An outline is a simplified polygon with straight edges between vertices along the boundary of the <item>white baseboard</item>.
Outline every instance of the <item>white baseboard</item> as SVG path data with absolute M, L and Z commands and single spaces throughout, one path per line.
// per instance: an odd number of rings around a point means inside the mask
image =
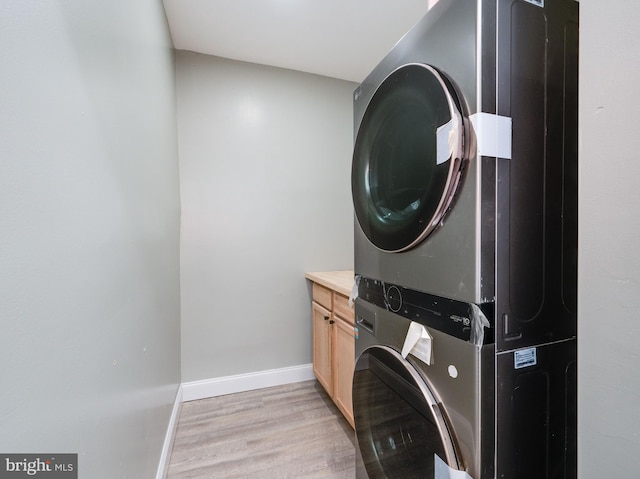
M 182 384 L 182 401 L 184 402 L 240 392 L 304 381 L 314 379 L 312 364 L 307 364 L 296 366 L 255 372 L 251 373 L 209 379 L 190 382 Z
M 183 397 L 182 386 L 180 385 L 177 390 L 172 411 L 167 428 L 156 476 L 156 479 L 165 479 L 169 463 L 180 412 L 181 404 L 183 401 Z

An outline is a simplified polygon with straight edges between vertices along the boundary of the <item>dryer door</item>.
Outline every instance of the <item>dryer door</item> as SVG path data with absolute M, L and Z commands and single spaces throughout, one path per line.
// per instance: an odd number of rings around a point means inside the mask
M 366 109 L 356 137 L 352 167 L 352 194 L 357 219 L 364 233 L 375 246 L 384 251 L 397 252 L 411 248 L 427 237 L 439 224 L 451 202 L 459 181 L 467 144 L 464 125 L 464 103 L 449 79 L 435 68 L 425 64 L 407 64 L 395 70 L 379 86 Z
M 414 367 L 394 350 L 385 346 L 372 346 L 365 350 L 357 361 L 354 377 L 353 397 L 355 424 L 358 449 L 357 477 L 367 477 L 371 479 L 394 478 L 436 478 L 447 477 L 439 471 L 459 468 L 455 444 L 443 414 L 431 391 Z

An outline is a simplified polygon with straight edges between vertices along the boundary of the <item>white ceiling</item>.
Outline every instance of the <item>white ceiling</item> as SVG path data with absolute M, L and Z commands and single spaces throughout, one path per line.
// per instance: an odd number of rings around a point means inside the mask
M 302 71 L 357 82 L 361 82 L 389 50 L 426 12 L 434 0 L 163 0 L 175 48 L 208 54 L 226 58 Z

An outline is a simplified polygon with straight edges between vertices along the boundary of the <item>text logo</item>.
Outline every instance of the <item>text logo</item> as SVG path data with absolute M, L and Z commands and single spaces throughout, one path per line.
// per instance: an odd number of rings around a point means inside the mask
M 43 479 L 78 479 L 77 467 L 78 454 L 0 454 L 0 479 L 38 478 Z

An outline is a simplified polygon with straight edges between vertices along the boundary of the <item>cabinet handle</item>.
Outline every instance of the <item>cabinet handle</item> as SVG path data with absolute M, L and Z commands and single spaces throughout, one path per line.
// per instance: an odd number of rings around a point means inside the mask
M 324 320 L 326 321 L 329 320 L 329 316 L 324 316 Z
M 336 322 L 334 320 L 330 320 L 329 322 L 330 324 L 334 324 Z

